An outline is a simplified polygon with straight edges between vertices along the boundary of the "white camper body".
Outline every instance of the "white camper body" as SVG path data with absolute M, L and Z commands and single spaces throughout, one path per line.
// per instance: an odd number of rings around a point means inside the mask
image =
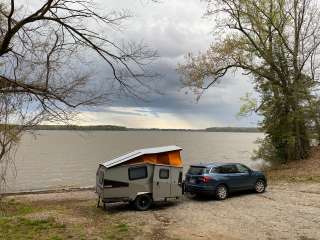
M 100 165 L 97 171 L 96 182 L 96 191 L 103 203 L 119 202 L 122 201 L 135 203 L 136 207 L 141 210 L 145 210 L 151 206 L 149 202 L 158 201 L 165 201 L 171 199 L 178 199 L 182 197 L 182 186 L 183 168 L 180 166 L 176 166 L 168 164 L 160 164 L 156 162 L 150 162 L 150 156 L 161 154 L 161 160 L 164 159 L 163 154 L 177 151 L 180 152 L 181 148 L 174 146 L 167 147 L 138 150 L 114 159 L 105 163 Z M 143 204 L 147 206 L 139 206 L 139 201 Z M 144 160 L 143 156 L 146 156 L 147 161 Z M 140 160 L 135 160 L 140 157 Z

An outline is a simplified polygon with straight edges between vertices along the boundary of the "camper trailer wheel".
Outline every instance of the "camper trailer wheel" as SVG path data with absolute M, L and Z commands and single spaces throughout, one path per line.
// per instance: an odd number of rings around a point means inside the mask
M 135 201 L 129 201 L 128 203 L 130 208 L 134 208 L 135 206 Z
M 146 194 L 141 195 L 137 196 L 134 202 L 134 204 L 136 208 L 137 209 L 141 211 L 144 211 L 150 208 L 152 204 L 153 201 L 152 200 L 151 196 Z

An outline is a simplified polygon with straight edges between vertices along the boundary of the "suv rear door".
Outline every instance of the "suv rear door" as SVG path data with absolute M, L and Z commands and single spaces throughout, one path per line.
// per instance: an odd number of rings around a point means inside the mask
M 225 181 L 231 190 L 238 190 L 242 188 L 242 177 L 243 177 L 241 173 L 239 173 L 238 169 L 235 164 L 225 164 L 227 165 L 223 165 L 218 168 L 219 173 L 223 175 Z
M 190 167 L 186 175 L 186 181 L 187 183 L 192 185 L 194 184 L 198 184 L 200 182 L 200 178 L 206 173 L 207 169 L 206 167 L 202 166 L 190 166 Z

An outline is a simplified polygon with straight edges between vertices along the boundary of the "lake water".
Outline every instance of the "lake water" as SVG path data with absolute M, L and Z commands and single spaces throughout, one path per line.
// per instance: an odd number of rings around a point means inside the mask
M 250 160 L 251 153 L 257 146 L 254 141 L 263 136 L 261 133 L 232 133 L 198 132 L 127 131 L 37 131 L 35 136 L 27 133 L 23 138 L 20 146 L 16 155 L 16 164 L 17 176 L 14 178 L 10 176 L 8 184 L 7 192 L 34 190 L 51 189 L 65 187 L 83 187 L 95 185 L 95 174 L 98 164 L 130 151 L 141 148 L 169 145 L 177 145 L 183 148 L 182 155 L 184 162 L 185 170 L 187 170 L 187 166 L 194 163 L 219 162 L 241 162 L 253 167 L 256 163 Z

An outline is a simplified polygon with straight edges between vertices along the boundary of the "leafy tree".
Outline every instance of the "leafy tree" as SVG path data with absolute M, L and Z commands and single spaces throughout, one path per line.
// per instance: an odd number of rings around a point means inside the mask
M 206 53 L 195 56 L 191 54 L 187 55 L 186 63 L 179 66 L 179 70 L 183 75 L 183 83 L 192 89 L 199 96 L 207 89 L 212 86 L 228 72 L 237 70 L 244 74 L 251 76 L 254 82 L 256 90 L 260 95 L 260 101 L 255 110 L 264 117 L 260 127 L 266 132 L 266 138 L 260 149 L 261 154 L 266 159 L 265 154 L 269 154 L 273 160 L 284 162 L 306 158 L 310 148 L 309 121 L 307 112 L 309 108 L 308 102 L 318 82 L 319 65 L 318 58 L 318 52 L 320 44 L 319 5 L 316 0 L 264 0 L 260 1 L 250 0 L 208 0 L 208 9 L 207 16 L 216 18 L 216 24 L 219 32 L 219 36 Z M 262 150 L 268 145 L 268 151 Z

